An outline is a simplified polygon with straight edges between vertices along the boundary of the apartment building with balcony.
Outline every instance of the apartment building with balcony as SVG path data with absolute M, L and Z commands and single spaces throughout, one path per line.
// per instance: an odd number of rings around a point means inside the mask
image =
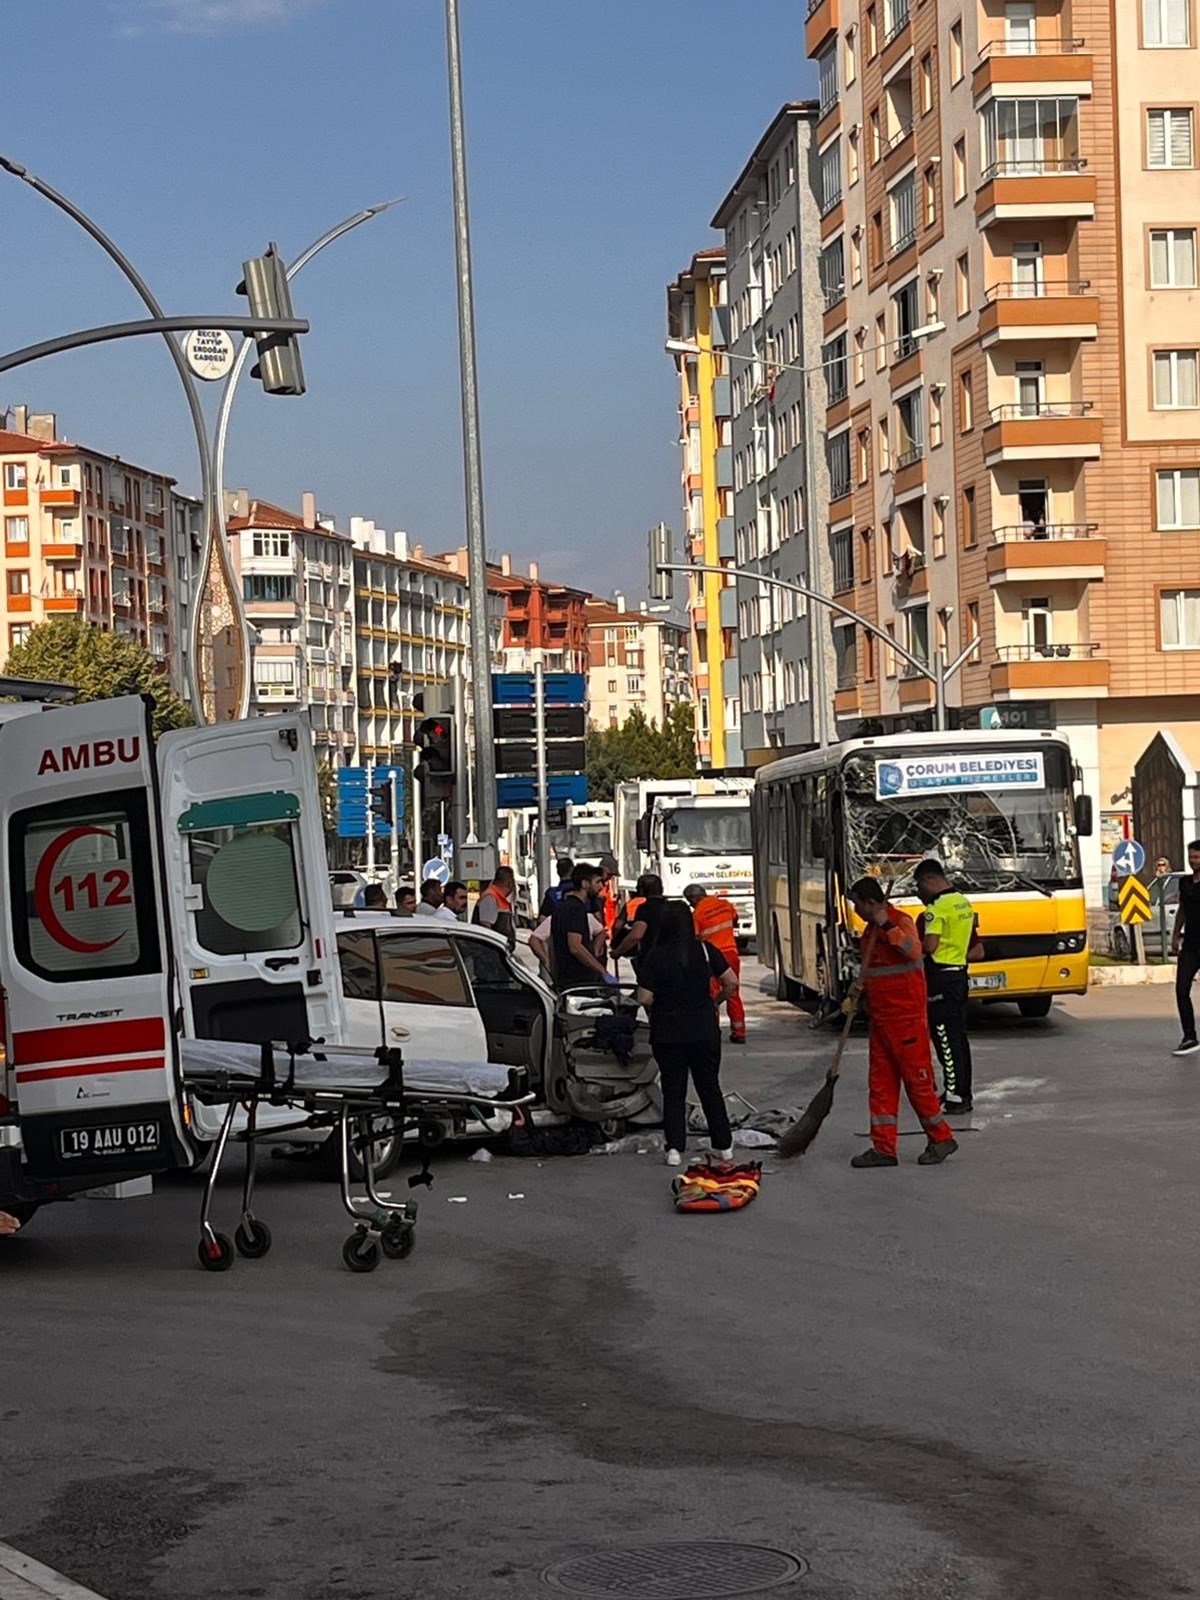
M 94 449 L 59 439 L 54 413 L 34 413 L 21 404 L 10 409 L 13 429 L 0 429 L 0 470 L 3 474 L 4 623 L 0 639 L 0 660 L 27 637 L 35 624 L 62 616 L 80 617 L 102 628 L 125 633 L 149 650 L 164 667 L 176 688 L 182 687 L 173 658 L 175 633 L 171 595 L 169 503 L 173 479 Z
M 589 720 L 594 729 L 619 728 L 636 708 L 660 728 L 674 707 L 691 702 L 692 688 L 688 626 L 668 615 L 650 612 L 644 601 L 639 609 L 630 609 L 619 592 L 611 601 L 593 597 L 585 603 L 589 646 L 588 689 Z
M 433 684 L 443 684 L 459 672 L 469 684 L 468 594 L 465 578 L 441 560 L 426 557 L 423 546 L 411 544 L 406 533 L 381 530 L 371 520 L 352 516 L 349 529 L 353 549 L 359 761 L 410 764 L 402 753 L 413 749 L 415 724 L 423 714 L 415 709 L 414 697 Z
M 817 102 L 786 103 L 770 123 L 711 222 L 725 234 L 726 285 L 729 313 L 734 546 L 737 566 L 829 593 L 833 573 L 825 519 L 829 479 L 824 448 L 825 399 L 846 409 L 846 356 L 822 368 L 825 300 L 817 269 L 822 203 L 816 198 L 820 175 L 816 154 Z M 820 739 L 815 691 L 824 682 L 828 734 L 832 734 L 831 702 L 834 671 L 829 613 L 790 591 L 739 578 L 736 587 L 739 691 L 744 761 L 751 766 L 814 745 Z M 815 520 L 809 516 L 809 471 L 814 475 Z M 816 650 L 825 650 L 824 675 L 816 670 Z M 821 410 L 814 415 L 810 396 L 819 394 Z
M 309 713 L 318 763 L 334 767 L 352 762 L 358 739 L 353 552 L 350 538 L 339 533 L 331 520 L 318 515 L 313 494 L 304 493 L 299 516 L 239 489 L 226 494 L 226 515 L 230 547 L 251 635 L 252 713 L 262 715 L 278 709 L 304 709 Z
M 734 566 L 735 558 L 733 502 L 732 391 L 727 357 L 729 333 L 725 248 L 714 247 L 697 252 L 667 290 L 667 337 L 691 348 L 675 355 L 680 387 L 679 411 L 686 560 L 709 566 Z M 690 577 L 688 603 L 698 759 L 702 769 L 740 768 L 743 764 L 738 647 L 737 589 L 735 579 L 707 572 Z
M 1196 0 L 810 0 L 805 41 L 821 81 L 820 163 L 829 167 L 820 270 L 831 292 L 840 274 L 844 293 L 826 313 L 826 345 L 849 352 L 849 408 L 832 401 L 827 412 L 831 480 L 847 487 L 827 507 L 839 592 L 916 654 L 979 647 L 949 688 L 957 721 L 971 727 L 991 705 L 1066 731 L 1102 808 L 1128 788 L 1135 761 L 1159 727 L 1195 736 L 1200 638 L 1200 396 L 1197 391 L 1199 177 L 1196 170 L 1198 48 Z M 928 726 L 931 687 L 857 627 L 837 627 L 839 730 L 850 733 L 866 718 Z M 1090 843 L 1086 868 L 1093 896 L 1102 875 L 1098 841 Z
M 538 563 L 531 561 L 527 576 L 515 570 L 510 555 L 504 554 L 498 566 L 488 563 L 488 587 L 503 598 L 503 623 L 500 646 L 503 671 L 529 671 L 540 661 L 547 671 L 586 673 L 588 666 L 587 591 L 542 578 Z

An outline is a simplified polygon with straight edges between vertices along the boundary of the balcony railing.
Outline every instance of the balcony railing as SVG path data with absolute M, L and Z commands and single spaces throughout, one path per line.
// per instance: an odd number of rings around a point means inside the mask
M 1008 57 L 1031 55 L 1059 55 L 1080 53 L 1085 49 L 1086 41 L 1082 38 L 1047 37 L 1034 40 L 1002 39 L 989 41 L 979 50 L 979 60 L 1000 56 Z
M 1035 282 L 1002 282 L 993 285 L 985 291 L 985 300 L 989 302 L 1017 299 L 1038 299 L 1083 296 L 1091 290 L 1091 280 L 1040 280 Z
M 895 462 L 895 470 L 900 471 L 920 461 L 924 457 L 925 451 L 924 444 L 914 443 L 909 448 L 897 455 Z
M 993 529 L 993 542 L 997 544 L 1024 542 L 1071 541 L 1093 538 L 1098 532 L 1098 524 L 1052 524 L 1030 521 L 1017 525 L 1008 525 Z
M 897 131 L 887 139 L 883 146 L 883 154 L 888 154 L 899 147 L 913 132 L 914 120 L 910 118 L 902 121 Z
M 831 310 L 844 301 L 846 293 L 845 282 L 841 281 L 835 285 L 824 288 L 824 306 L 826 311 Z
M 840 473 L 837 477 L 831 475 L 829 486 L 829 496 L 831 500 L 837 500 L 846 497 L 851 491 L 851 477 L 848 470 L 843 477 Z
M 842 188 L 839 186 L 836 191 L 824 200 L 821 205 L 819 214 L 822 218 L 829 214 L 841 203 L 843 196 Z
M 890 21 L 883 36 L 882 43 L 883 48 L 887 48 L 910 24 L 910 10 L 908 0 L 893 0 Z
M 1101 645 L 1095 642 L 1076 642 L 1072 643 L 1047 643 L 1039 645 L 1028 644 L 1000 646 L 997 650 L 997 659 L 1003 662 L 1024 662 L 1055 659 L 1087 660 L 1095 656 L 1100 651 Z
M 917 230 L 915 224 L 890 244 L 888 251 L 888 260 L 892 259 L 900 254 L 915 242 L 917 235 Z
M 1016 402 L 992 408 L 989 413 L 991 422 L 1000 422 L 1014 420 L 1028 420 L 1040 418 L 1076 418 L 1086 416 L 1093 411 L 1093 401 L 1063 401 L 1041 400 L 1034 402 Z
M 1030 177 L 1079 173 L 1087 169 L 1087 159 L 1079 156 L 1061 157 L 1021 158 L 1004 156 L 994 161 L 983 170 L 981 179 L 985 182 L 1001 177 Z

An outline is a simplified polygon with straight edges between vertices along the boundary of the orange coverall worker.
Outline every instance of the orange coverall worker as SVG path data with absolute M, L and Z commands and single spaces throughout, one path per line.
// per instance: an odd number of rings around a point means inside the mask
M 737 915 L 732 903 L 723 896 L 709 893 L 697 901 L 693 908 L 694 925 L 697 936 L 715 947 L 725 958 L 734 975 L 740 980 L 740 955 L 735 934 Z M 726 1003 L 732 1038 L 735 1042 L 745 1041 L 746 1035 L 746 1015 L 739 988 L 729 996 Z M 714 980 L 711 990 L 715 1001 L 721 986 Z
M 932 1066 L 921 938 L 911 917 L 888 903 L 886 924 L 866 927 L 860 941 L 863 960 L 862 974 L 869 1011 L 869 1101 L 871 1141 L 878 1152 L 894 1158 L 897 1153 L 897 1129 L 901 1083 L 929 1139 L 937 1144 L 954 1137 L 942 1113 Z

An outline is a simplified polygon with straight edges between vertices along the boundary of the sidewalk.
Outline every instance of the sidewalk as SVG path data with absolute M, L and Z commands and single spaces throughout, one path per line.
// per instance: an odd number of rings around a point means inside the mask
M 104 1600 L 94 1592 L 80 1585 L 5 1544 L 0 1542 L 0 1600 Z

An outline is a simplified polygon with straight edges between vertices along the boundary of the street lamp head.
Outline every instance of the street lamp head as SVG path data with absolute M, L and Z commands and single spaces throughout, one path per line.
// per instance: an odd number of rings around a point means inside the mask
M 364 216 L 373 217 L 382 213 L 388 209 L 407 200 L 408 196 L 399 196 L 373 205 L 365 208 Z
M 702 354 L 701 348 L 697 342 L 689 340 L 668 338 L 664 346 L 666 353 L 690 356 L 698 356 Z
M 0 167 L 11 174 L 21 178 L 27 177 L 27 168 L 21 164 L 5 156 L 0 155 Z

